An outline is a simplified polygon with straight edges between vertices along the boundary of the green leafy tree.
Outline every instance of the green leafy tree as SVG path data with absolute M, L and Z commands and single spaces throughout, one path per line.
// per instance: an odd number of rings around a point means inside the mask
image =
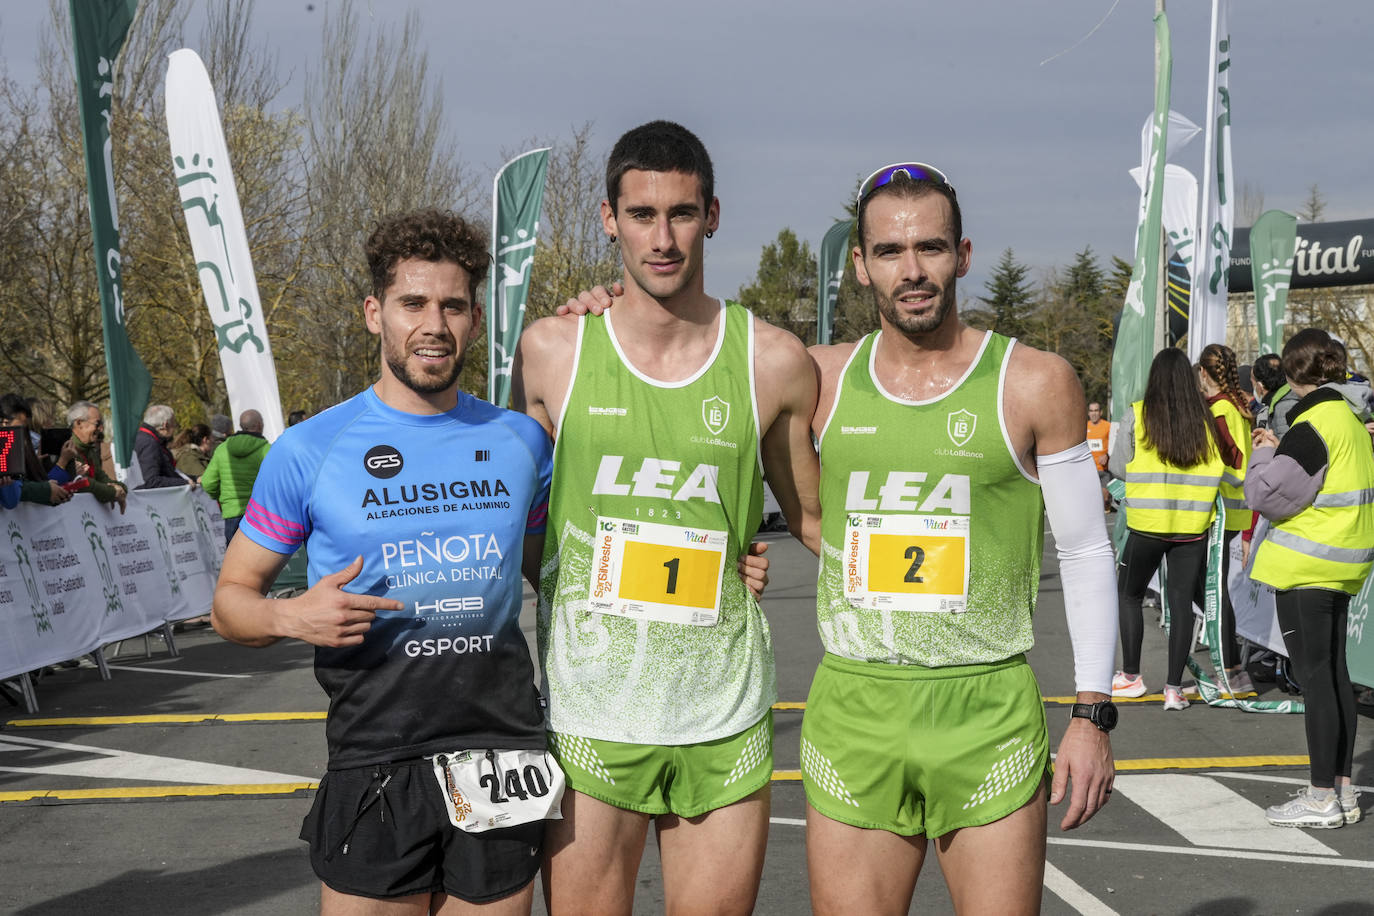
M 988 295 L 977 299 L 987 307 L 970 309 L 962 316 L 970 323 L 1012 337 L 1024 337 L 1031 327 L 1031 313 L 1034 302 L 1033 290 L 1028 282 L 1029 267 L 1016 261 L 1012 248 L 1006 248 L 985 285 Z
M 794 333 L 805 342 L 813 342 L 815 337 L 816 307 L 817 261 L 807 242 L 799 240 L 790 227 L 779 231 L 776 241 L 764 246 L 755 280 L 739 290 L 739 301 L 760 318 Z

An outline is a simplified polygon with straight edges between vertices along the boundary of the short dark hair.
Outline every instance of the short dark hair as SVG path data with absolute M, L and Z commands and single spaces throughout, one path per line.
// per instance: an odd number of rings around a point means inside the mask
M 1305 385 L 1318 385 L 1346 380 L 1346 364 L 1344 347 L 1335 342 L 1327 332 L 1318 328 L 1306 328 L 1296 333 L 1284 347 L 1282 357 L 1283 370 L 1290 382 Z
M 33 416 L 28 400 L 16 393 L 6 393 L 0 400 L 0 417 L 7 419 L 15 419 L 20 412 L 27 417 Z
M 627 171 L 680 172 L 697 177 L 700 181 L 705 207 L 709 208 L 714 196 L 714 175 L 710 157 L 704 145 L 698 137 L 680 124 L 664 120 L 656 120 L 632 129 L 618 139 L 609 156 L 606 169 L 607 199 L 613 213 L 617 213 L 621 179 Z
M 860 251 L 866 251 L 865 235 L 864 228 L 866 211 L 872 200 L 881 196 L 898 195 L 911 199 L 916 199 L 931 193 L 936 193 L 942 196 L 949 202 L 955 245 L 959 243 L 963 237 L 961 209 L 953 188 L 946 184 L 926 179 L 912 179 L 907 173 L 899 173 L 894 175 L 891 181 L 877 188 L 859 201 L 857 212 L 857 228 Z
M 306 419 L 306 411 L 301 409 L 290 411 L 287 421 L 287 427 L 291 426 L 301 422 Z
M 413 259 L 435 262 L 452 262 L 463 268 L 470 277 L 470 297 L 475 305 L 478 285 L 485 279 L 490 261 L 487 236 L 482 229 L 455 213 L 431 208 L 393 215 L 383 219 L 368 238 L 365 249 L 373 286 L 373 295 L 380 301 L 394 280 L 396 264 L 402 260 Z
M 1255 361 L 1251 370 L 1252 378 L 1257 381 L 1268 391 L 1275 391 L 1286 383 L 1280 355 L 1271 353 L 1260 356 Z

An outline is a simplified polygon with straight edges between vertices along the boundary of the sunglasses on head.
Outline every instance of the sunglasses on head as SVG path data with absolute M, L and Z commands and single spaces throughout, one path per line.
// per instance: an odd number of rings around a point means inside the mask
M 913 181 L 928 181 L 947 187 L 951 195 L 955 193 L 953 187 L 944 173 L 935 167 L 922 163 L 897 163 L 882 167 L 871 174 L 860 185 L 856 201 L 860 204 L 876 190 L 892 182 L 899 174 Z

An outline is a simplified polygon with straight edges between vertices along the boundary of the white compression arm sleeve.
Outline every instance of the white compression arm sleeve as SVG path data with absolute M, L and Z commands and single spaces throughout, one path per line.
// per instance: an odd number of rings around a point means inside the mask
M 1055 540 L 1067 622 L 1074 654 L 1076 690 L 1101 692 L 1110 695 L 1118 633 L 1117 588 L 1114 551 L 1108 538 L 1103 514 L 1100 482 L 1089 446 L 1086 442 L 1052 455 L 1037 455 L 1036 461 L 1050 529 Z

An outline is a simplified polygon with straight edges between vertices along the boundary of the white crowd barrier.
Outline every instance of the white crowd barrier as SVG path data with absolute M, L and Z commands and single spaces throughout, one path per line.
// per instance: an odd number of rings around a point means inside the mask
M 164 623 L 208 614 L 224 551 L 223 524 L 217 503 L 198 488 L 176 487 L 130 492 L 124 514 L 83 492 L 67 503 L 54 507 L 23 504 L 11 511 L 0 510 L 0 679 L 84 655 L 107 643 L 144 634 Z

